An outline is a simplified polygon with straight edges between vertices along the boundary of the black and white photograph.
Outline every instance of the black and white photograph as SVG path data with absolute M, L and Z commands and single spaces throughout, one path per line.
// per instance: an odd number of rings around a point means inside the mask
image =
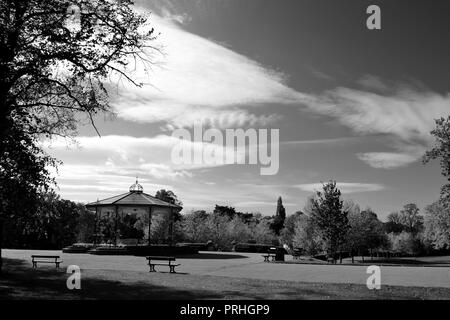
M 450 1 L 446 0 L 104 0 L 0 0 L 0 300 L 165 300 L 168 319 L 201 319 L 245 315 L 268 320 L 277 317 L 270 301 L 331 300 L 450 300 Z M 170 301 L 187 301 L 170 308 Z

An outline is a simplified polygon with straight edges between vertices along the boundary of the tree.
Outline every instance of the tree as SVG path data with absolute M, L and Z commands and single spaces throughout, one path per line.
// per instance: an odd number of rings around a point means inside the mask
M 341 192 L 337 187 L 335 181 L 330 181 L 329 183 L 323 184 L 323 191 L 317 191 L 315 197 L 311 199 L 311 206 L 312 210 L 311 217 L 313 222 L 317 227 L 323 240 L 326 251 L 334 258 L 336 251 L 340 249 L 346 237 L 349 226 L 348 221 L 347 212 L 343 210 L 343 202 L 341 199 Z
M 233 219 L 237 214 L 235 208 L 226 206 L 221 206 L 216 204 L 213 213 L 217 214 L 221 216 L 225 216 L 229 218 L 229 219 Z
M 155 197 L 161 200 L 175 205 L 182 206 L 183 204 L 171 190 L 168 190 L 162 189 L 158 191 L 157 191 L 155 195 Z
M 419 212 L 420 211 L 416 204 L 410 203 L 412 204 L 406 204 L 403 209 L 400 213 L 400 223 L 404 226 L 405 230 L 406 231 L 412 233 L 412 234 L 416 234 L 422 230 L 423 226 L 423 216 L 420 215 Z
M 90 243 L 95 240 L 96 226 L 96 214 L 86 209 L 85 205 L 79 204 L 78 205 L 79 216 L 77 224 L 77 242 L 86 243 Z
M 378 218 L 376 214 L 369 208 L 363 211 L 355 210 L 350 211 L 348 216 L 350 229 L 349 229 L 346 241 L 346 245 L 351 252 L 353 257 L 354 253 L 357 252 L 361 255 L 363 255 L 364 251 L 385 247 L 388 245 L 389 241 L 382 222 Z
M 425 240 L 430 241 L 434 249 L 450 249 L 450 207 L 445 205 L 442 201 L 438 201 L 430 205 L 425 208 L 425 229 L 424 236 Z
M 2 270 L 2 261 L 1 250 L 4 237 L 9 235 L 3 234 L 4 224 L 18 226 L 12 222 L 29 218 L 37 209 L 40 203 L 40 193 L 47 191 L 52 180 L 49 176 L 49 167 L 54 166 L 56 162 L 45 154 L 36 144 L 36 139 L 24 133 L 15 125 L 9 130 L 9 134 L 0 139 L 0 244 L 0 275 Z
M 168 190 L 162 189 L 158 191 L 157 191 L 155 195 L 155 197 L 161 200 L 181 207 L 183 204 L 171 190 Z M 181 220 L 181 216 L 180 211 L 176 210 L 175 212 L 174 210 L 174 222 L 177 222 Z
M 205 224 L 208 230 L 209 240 L 212 240 L 218 247 L 221 250 L 231 249 L 231 244 L 232 240 L 229 236 L 228 227 L 229 224 L 232 219 L 224 215 L 215 212 L 208 215 Z
M 258 243 L 263 244 L 270 244 L 277 238 L 270 227 L 270 222 L 266 219 L 260 219 L 257 223 L 251 226 L 252 238 L 254 240 Z
M 134 11 L 130 0 L 40 0 L 20 1 L 0 0 L 0 167 L 0 221 L 14 219 L 14 213 L 22 211 L 21 206 L 33 207 L 40 188 L 49 186 L 48 164 L 55 164 L 54 160 L 45 155 L 37 142 L 39 138 L 57 135 L 68 137 L 75 136 L 78 122 L 82 114 L 96 129 L 93 118 L 98 112 L 111 112 L 105 82 L 112 77 L 128 81 L 137 86 L 143 85 L 134 80 L 129 71 L 138 65 L 145 69 L 151 65 L 151 53 L 158 49 L 151 46 L 150 41 L 154 39 L 153 30 L 146 27 L 146 18 Z M 33 186 L 17 193 L 20 184 Z M 72 12 L 79 13 L 79 19 L 68 20 L 73 17 Z M 0 269 L 1 265 L 1 246 L 0 242 Z
M 400 214 L 397 212 L 392 212 L 394 213 L 390 213 L 387 217 L 387 221 L 384 225 L 386 233 L 393 233 L 397 234 L 402 232 L 403 230 L 404 232 L 404 225 L 402 224 L 402 220 Z
M 297 212 L 285 218 L 284 227 L 280 235 L 281 241 L 285 244 L 289 244 L 287 245 L 292 246 L 293 242 L 293 238 L 296 231 L 296 225 L 300 218 L 304 215 L 301 211 L 297 211 Z
M 206 229 L 206 221 L 209 215 L 203 210 L 201 211 L 195 211 L 187 214 L 183 216 L 182 223 L 182 232 L 184 236 L 184 239 L 190 242 L 204 242 L 208 241 L 208 232 Z
M 389 234 L 389 240 L 391 244 L 393 250 L 404 254 L 413 255 L 418 255 L 423 253 L 424 249 L 423 242 L 421 236 L 415 235 L 406 231 L 404 231 L 398 234 Z
M 394 212 L 388 215 L 387 220 L 388 220 L 385 224 L 385 229 L 387 233 L 393 233 L 398 234 L 405 231 L 414 234 L 416 234 L 423 230 L 423 217 L 419 213 L 420 211 L 416 204 L 410 203 L 412 204 L 406 204 L 403 209 L 399 212 Z
M 296 248 L 301 248 L 303 252 L 309 255 L 314 255 L 320 252 L 323 246 L 321 235 L 318 231 L 312 219 L 306 215 L 300 215 L 297 220 L 295 224 L 295 231 L 293 237 L 293 246 Z
M 285 209 L 283 205 L 281 196 L 280 196 L 277 201 L 277 205 L 276 214 L 274 218 L 273 222 L 271 226 L 272 230 L 274 231 L 276 235 L 279 235 L 281 230 L 283 229 L 286 216 L 286 214 Z
M 442 175 L 447 179 L 449 183 L 445 184 L 441 189 L 441 199 L 447 203 L 450 203 L 450 115 L 446 118 L 442 117 L 439 119 L 435 120 L 436 124 L 435 129 L 431 133 L 436 139 L 435 146 L 431 150 L 427 151 L 424 157 L 424 163 L 427 163 L 435 159 L 439 159 L 442 171 Z
M 82 111 L 90 120 L 98 111 L 110 111 L 104 81 L 111 75 L 118 75 L 138 86 L 143 85 L 134 81 L 129 71 L 139 62 L 148 67 L 151 62 L 148 49 L 156 49 L 147 41 L 154 39 L 153 30 L 145 30 L 146 18 L 133 10 L 131 0 L 48 0 L 8 1 L 2 0 L 0 4 L 0 39 L 2 48 L 0 56 L 0 131 L 0 137 L 6 135 L 12 124 L 20 122 L 23 131 L 32 134 L 65 134 L 76 129 L 77 121 L 75 114 Z M 68 24 L 69 19 L 78 11 L 80 16 L 73 24 Z
M 87 211 L 83 205 L 67 200 L 61 199 L 53 190 L 45 193 L 40 194 L 38 201 L 39 202 L 32 215 L 24 215 L 16 216 L 16 219 L 8 221 L 5 226 L 6 244 L 11 247 L 20 248 L 49 249 L 60 249 L 75 242 L 78 237 L 81 224 L 80 217 Z M 93 234 L 93 224 L 90 227 Z M 94 218 L 92 214 L 89 217 Z M 90 219 L 92 223 L 94 219 Z

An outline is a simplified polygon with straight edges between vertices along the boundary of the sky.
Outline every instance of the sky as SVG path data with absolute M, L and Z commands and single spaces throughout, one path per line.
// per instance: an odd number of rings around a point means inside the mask
M 184 205 L 184 212 L 197 209 L 213 210 L 215 204 L 232 206 L 244 212 L 260 212 L 266 215 L 275 215 L 277 198 L 281 195 L 288 215 L 303 209 L 306 201 L 323 182 L 335 179 L 345 199 L 352 199 L 362 208 L 371 207 L 382 220 L 391 212 L 400 210 L 406 203 L 416 203 L 421 209 L 438 199 L 440 187 L 444 182 L 438 163 L 422 164 L 422 155 L 435 143 L 430 133 L 434 126 L 434 119 L 450 115 L 450 21 L 447 17 L 450 7 L 449 1 L 415 1 L 231 0 L 136 0 L 136 11 L 149 13 L 149 23 L 159 35 L 153 44 L 161 50 L 150 54 L 155 64 L 147 71 L 140 65 L 130 71 L 133 77 L 146 84 L 140 89 L 122 81 L 110 85 L 110 100 L 117 117 L 99 116 L 96 121 L 101 137 L 87 124 L 81 126 L 75 143 L 57 138 L 46 148 L 50 154 L 63 161 L 56 174 L 60 196 L 74 201 L 89 202 L 126 192 L 137 176 L 146 193 L 153 194 L 161 188 L 173 190 Z M 192 130 L 194 122 L 200 120 L 217 129 L 279 129 L 280 166 L 277 175 L 261 176 L 259 165 L 180 165 L 173 162 L 171 152 L 177 141 L 171 135 L 177 127 Z M 366 7 L 376 3 L 381 9 L 381 30 L 368 30 Z

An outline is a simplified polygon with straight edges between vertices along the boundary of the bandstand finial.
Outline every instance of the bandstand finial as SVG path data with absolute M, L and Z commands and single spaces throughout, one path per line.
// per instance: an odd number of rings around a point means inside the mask
M 130 187 L 129 191 L 131 192 L 138 193 L 142 193 L 143 191 L 143 187 L 139 184 L 138 180 L 138 176 L 136 176 L 136 183 L 131 186 Z

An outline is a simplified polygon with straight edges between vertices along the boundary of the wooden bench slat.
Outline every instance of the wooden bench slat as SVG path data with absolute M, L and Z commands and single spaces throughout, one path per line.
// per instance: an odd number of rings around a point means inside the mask
M 176 273 L 175 271 L 175 267 L 179 266 L 181 264 L 172 263 L 176 261 L 176 257 L 156 256 L 147 256 L 146 259 L 148 260 L 148 264 L 150 268 L 149 272 L 156 272 L 155 267 L 156 266 L 168 266 L 170 270 L 170 273 Z M 168 261 L 168 263 L 160 263 L 160 261 Z
M 60 256 L 44 255 L 32 255 L 32 260 L 33 268 L 37 268 L 37 263 L 55 263 L 56 268 L 59 268 L 60 264 L 64 261 L 60 260 Z

